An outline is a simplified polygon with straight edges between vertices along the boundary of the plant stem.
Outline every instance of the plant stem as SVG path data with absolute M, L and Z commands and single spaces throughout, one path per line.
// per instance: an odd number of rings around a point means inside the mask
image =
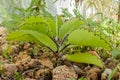
M 56 51 L 56 52 L 51 49 L 52 48 L 47 47 L 49 50 L 53 52 L 54 56 L 58 59 L 60 57 L 56 54 L 59 54 L 57 52 L 59 51 Z
M 54 42 L 56 45 L 58 50 L 59 44 L 55 38 L 51 38 Z
M 67 34 L 64 38 L 60 44 L 61 46 L 67 38 L 69 34 Z
M 64 46 L 60 51 L 61 52 L 69 46 L 71 44 L 68 44 Z
M 68 44 L 62 48 L 60 51 L 61 52 L 63 53 L 59 56 L 61 57 L 66 54 L 68 49 L 66 49 L 70 44 Z M 66 50 L 64 50 L 65 48 Z M 64 51 L 63 50 L 64 50 Z M 62 52 L 63 51 L 63 52 Z
M 67 50 L 66 50 L 59 56 L 61 57 L 67 53 Z

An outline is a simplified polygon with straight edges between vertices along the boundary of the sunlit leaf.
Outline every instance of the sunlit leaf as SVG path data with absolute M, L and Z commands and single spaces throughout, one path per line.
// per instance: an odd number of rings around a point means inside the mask
M 106 38 L 102 39 L 103 38 L 99 36 L 94 34 L 94 32 L 89 32 L 88 30 L 80 29 L 79 29 L 74 31 L 68 36 L 68 40 L 70 44 L 76 45 L 89 46 L 100 47 L 105 48 L 109 50 L 111 49 L 110 45 L 108 41 L 109 40 L 104 39 Z
M 85 63 L 89 64 L 93 64 L 102 68 L 104 67 L 104 66 L 101 60 L 96 56 L 89 53 L 77 53 L 70 55 L 71 54 L 66 54 L 67 61 L 68 60 L 75 62 Z
M 20 29 L 23 30 L 34 30 L 38 32 L 45 33 L 43 34 L 48 34 L 52 36 L 56 36 L 57 33 L 56 28 L 55 21 L 50 18 L 43 17 L 45 18 L 38 16 L 31 16 L 27 18 L 25 18 L 25 19 L 20 26 Z
M 50 38 L 46 35 L 41 33 L 35 32 L 37 31 L 27 30 L 20 30 L 13 32 L 9 35 L 8 35 L 7 39 L 9 40 L 16 41 L 31 41 L 36 43 L 39 44 L 41 43 L 52 49 L 54 51 L 56 51 L 57 50 L 56 45 L 51 39 L 52 38 Z
M 72 31 L 77 28 L 82 24 L 85 22 L 81 21 L 77 18 L 75 18 L 71 19 L 71 20 L 64 23 L 61 27 L 59 33 L 59 37 L 62 38 L 63 38 Z

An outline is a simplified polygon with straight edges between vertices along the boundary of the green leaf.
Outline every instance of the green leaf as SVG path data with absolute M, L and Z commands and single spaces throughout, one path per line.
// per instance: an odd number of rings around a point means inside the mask
M 26 18 L 25 18 L 23 22 L 23 24 L 26 23 L 32 24 L 33 23 L 45 22 L 44 18 L 43 18 L 39 16 L 31 16 Z
M 58 28 L 60 28 L 63 22 L 62 23 L 62 18 L 59 16 L 57 16 L 57 18 Z
M 52 36 L 56 36 L 57 34 L 57 30 L 55 21 L 50 18 L 45 18 L 46 21 L 50 28 L 50 33 L 51 31 L 50 35 Z
M 52 36 L 56 36 L 57 33 L 56 28 L 55 21 L 50 18 L 43 17 L 45 18 L 38 16 L 31 16 L 27 18 L 25 18 L 25 19 L 20 26 L 20 29 L 23 30 L 35 30 L 35 31 L 43 33 L 48 35 L 48 34 Z
M 62 23 L 63 25 L 62 18 L 60 16 L 56 16 L 56 24 L 57 34 L 57 38 L 59 35 L 59 31 L 61 27 Z
M 100 47 L 105 48 L 109 50 L 111 49 L 110 45 L 107 39 L 104 38 L 103 40 L 103 38 L 99 36 L 94 34 L 94 32 L 90 32 L 87 30 L 81 29 L 79 29 L 74 31 L 68 36 L 68 40 L 70 44 L 75 45 L 88 46 Z
M 50 38 L 46 35 L 41 33 L 35 32 L 37 31 L 27 30 L 17 30 L 19 31 L 12 32 L 12 33 L 8 35 L 7 39 L 9 40 L 16 41 L 29 41 L 33 42 L 37 44 L 41 44 L 41 43 L 52 49 L 54 51 L 58 50 L 57 49 L 56 44 L 50 39 L 52 38 Z
M 47 25 L 42 23 L 34 23 L 30 24 L 25 24 L 20 26 L 20 30 L 32 30 L 46 34 L 48 34 L 49 31 Z
M 63 38 L 72 31 L 77 28 L 82 24 L 85 22 L 81 21 L 77 18 L 75 18 L 71 19 L 71 20 L 64 23 L 61 27 L 59 33 L 59 37 L 62 38 Z
M 47 24 L 47 20 L 46 22 L 45 19 L 41 17 L 38 16 L 34 17 L 36 16 L 31 16 L 27 18 L 25 18 L 25 19 L 19 27 L 20 27 L 20 30 L 32 30 L 46 34 L 49 32 L 49 27 L 50 27 L 48 23 Z
M 82 77 L 77 80 L 88 80 L 86 78 Z
M 66 54 L 66 58 L 71 61 L 76 62 L 85 63 L 89 64 L 93 64 L 102 68 L 104 67 L 104 66 L 101 60 L 96 56 L 89 53 L 77 53 L 70 55 L 71 54 Z

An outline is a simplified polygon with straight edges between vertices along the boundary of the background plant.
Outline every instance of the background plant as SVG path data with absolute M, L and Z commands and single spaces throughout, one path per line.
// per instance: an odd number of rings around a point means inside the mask
M 12 0 L 6 0 L 8 1 L 1 0 L 0 3 L 0 10 L 1 10 L 0 14 L 1 14 L 0 16 L 2 20 L 2 26 L 7 27 L 9 31 L 10 30 L 13 30 L 17 28 L 20 23 L 24 18 L 32 15 L 33 16 L 41 15 L 46 16 L 52 17 L 50 13 L 48 13 L 48 11 L 46 9 L 46 4 L 44 0 L 26 0 L 26 2 L 22 0 L 16 0 L 18 1 Z
M 119 58 L 120 53 L 119 46 L 120 38 L 119 40 L 120 35 L 119 34 L 120 30 L 119 32 L 120 25 L 117 20 L 116 22 L 114 19 L 107 17 L 101 13 L 99 13 L 91 17 L 97 17 L 95 16 L 101 15 L 101 19 L 97 20 L 94 20 L 94 18 L 87 18 L 82 15 L 77 9 L 72 10 L 74 11 L 74 14 L 75 16 L 80 18 L 80 19 L 85 21 L 87 23 L 84 25 L 80 27 L 83 28 L 87 29 L 91 31 L 100 32 L 100 33 L 105 35 L 105 37 L 109 38 L 112 45 L 112 51 L 108 52 L 111 53 L 112 57 L 115 58 Z M 71 14 L 66 10 L 67 13 L 64 13 L 64 17 L 65 16 L 68 18 L 70 18 L 74 16 Z M 96 50 L 103 53 L 101 54 L 102 56 L 104 52 L 106 56 L 106 51 L 102 52 L 104 51 Z M 67 16 L 67 14 L 69 14 L 72 16 Z M 111 55 L 109 54 L 110 55 L 106 57 L 108 57 Z

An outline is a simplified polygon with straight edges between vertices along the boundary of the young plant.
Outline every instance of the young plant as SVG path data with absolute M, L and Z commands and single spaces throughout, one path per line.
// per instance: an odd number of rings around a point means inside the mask
M 57 58 L 61 59 L 61 57 L 65 56 L 67 60 L 73 61 L 76 62 L 80 62 L 84 63 L 93 64 L 98 66 L 102 68 L 103 68 L 103 66 L 102 61 L 95 56 L 96 55 L 89 54 L 89 52 L 81 53 L 83 54 L 79 53 L 70 54 L 70 52 L 68 52 L 68 50 L 76 46 L 90 46 L 106 48 L 106 49 L 111 50 L 110 45 L 108 41 L 105 37 L 100 35 L 100 34 L 93 32 L 87 31 L 89 30 L 80 29 L 80 25 L 83 25 L 84 23 L 85 22 L 78 19 L 79 18 L 74 18 L 70 20 L 63 23 L 61 18 L 59 16 L 55 18 L 57 19 L 55 20 L 53 20 L 49 18 L 37 16 L 36 17 L 32 16 L 28 17 L 30 18 L 25 18 L 25 19 L 21 24 L 19 27 L 19 29 L 15 31 L 8 35 L 7 39 L 9 40 L 16 41 L 28 41 L 33 42 L 38 45 L 44 45 L 52 51 L 56 57 Z

